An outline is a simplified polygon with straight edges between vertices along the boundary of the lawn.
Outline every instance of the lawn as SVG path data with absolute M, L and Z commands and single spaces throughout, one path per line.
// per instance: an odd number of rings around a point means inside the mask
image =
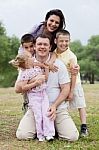
M 27 141 L 21 140 L 23 141 L 18 141 L 15 136 L 15 133 L 18 126 L 18 124 L 20 120 L 23 115 L 21 108 L 22 104 L 22 97 L 20 94 L 16 94 L 14 91 L 14 88 L 1 88 L 0 91 L 0 150 L 99 150 L 99 84 L 92 85 L 86 84 L 88 85 L 83 85 L 84 88 L 87 105 L 87 121 L 89 133 L 89 136 L 85 138 L 81 138 L 76 142 L 72 143 L 64 141 L 55 140 L 52 142 L 38 142 L 38 140 L 33 140 Z M 78 131 L 80 128 L 80 123 L 79 116 L 77 111 L 73 112 L 70 112 L 78 128 Z

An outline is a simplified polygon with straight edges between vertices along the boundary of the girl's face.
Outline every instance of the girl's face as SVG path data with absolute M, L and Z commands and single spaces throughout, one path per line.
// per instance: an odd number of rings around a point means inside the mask
M 47 23 L 47 30 L 52 33 L 53 32 L 57 30 L 60 24 L 60 17 L 55 15 L 52 15 L 48 18 Z

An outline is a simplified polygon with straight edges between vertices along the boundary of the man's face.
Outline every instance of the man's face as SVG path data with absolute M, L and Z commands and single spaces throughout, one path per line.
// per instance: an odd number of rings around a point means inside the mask
M 27 43 L 23 43 L 22 47 L 23 47 L 24 50 L 30 52 L 32 54 L 34 54 L 34 49 L 33 42 L 29 42 Z
M 38 37 L 36 40 L 35 48 L 36 52 L 36 54 L 40 57 L 44 57 L 48 56 L 49 52 L 51 49 L 51 47 L 49 39 L 47 38 Z
M 67 50 L 69 46 L 70 42 L 70 36 L 68 35 L 59 35 L 57 39 L 56 40 L 57 47 L 59 52 L 61 53 Z

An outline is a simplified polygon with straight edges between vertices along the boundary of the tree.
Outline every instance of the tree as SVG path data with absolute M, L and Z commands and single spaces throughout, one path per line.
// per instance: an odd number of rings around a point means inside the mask
M 17 75 L 17 70 L 12 67 L 8 64 L 9 60 L 13 59 L 17 53 L 17 52 L 19 45 L 19 39 L 17 37 L 13 36 L 14 37 L 9 37 L 6 35 L 6 31 L 2 24 L 0 26 L 0 35 L 1 33 L 0 38 L 0 86 L 5 86 L 3 87 L 9 86 L 13 86 Z
M 0 36 L 2 36 L 6 34 L 6 31 L 1 21 L 0 24 Z
M 86 46 L 82 46 L 81 42 L 79 41 L 75 41 L 71 43 L 71 48 L 77 56 L 78 60 L 78 64 L 80 65 L 80 70 L 81 74 L 82 74 L 86 77 L 88 77 L 85 79 L 88 79 L 90 83 L 90 84 L 94 84 L 94 81 L 96 78 L 99 79 L 99 68 L 98 70 L 99 66 L 99 62 L 98 64 L 99 60 L 99 35 L 95 36 L 93 36 L 88 40 L 88 44 Z

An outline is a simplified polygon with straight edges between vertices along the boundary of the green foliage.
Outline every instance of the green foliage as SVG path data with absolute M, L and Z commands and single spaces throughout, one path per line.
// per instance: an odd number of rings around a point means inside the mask
M 2 23 L 0 21 L 0 36 L 2 36 L 6 34 L 6 31 Z
M 81 69 L 80 70 L 81 74 L 88 75 L 88 78 L 90 78 L 90 83 L 94 83 L 94 80 L 99 80 L 99 45 L 99 35 L 95 35 L 97 36 L 93 36 L 88 40 L 88 44 L 85 46 L 81 45 L 83 44 L 79 41 L 80 40 L 72 42 L 70 45 L 71 50 L 75 53 L 78 59 L 78 64 L 79 64 Z M 20 44 L 19 40 L 16 36 L 10 37 L 9 38 L 6 34 L 6 30 L 3 24 L 0 21 L 0 86 L 6 87 L 11 86 L 13 86 L 16 79 L 17 74 L 17 70 L 12 67 L 8 64 L 9 60 L 13 59 L 16 55 Z
M 17 53 L 19 45 L 19 40 L 18 38 L 14 36 L 12 37 L 8 37 L 6 34 L 5 29 L 2 25 L 1 23 L 0 26 L 0 86 L 6 87 L 11 86 L 15 85 L 14 84 L 15 79 L 17 74 L 17 70 L 10 68 L 12 67 L 8 64 L 9 60 L 13 59 Z
M 80 71 L 81 73 L 86 75 L 87 73 L 88 77 L 89 81 L 90 79 L 90 83 L 94 83 L 95 78 L 96 79 L 99 79 L 99 68 L 98 70 L 99 66 L 99 62 L 98 64 L 99 60 L 99 35 L 95 36 L 93 36 L 88 40 L 88 44 L 86 46 L 82 46 L 81 42 L 80 41 L 76 41 L 72 42 L 70 46 L 71 46 L 71 48 L 76 55 L 78 59 L 78 63 L 79 63 L 81 69 Z

